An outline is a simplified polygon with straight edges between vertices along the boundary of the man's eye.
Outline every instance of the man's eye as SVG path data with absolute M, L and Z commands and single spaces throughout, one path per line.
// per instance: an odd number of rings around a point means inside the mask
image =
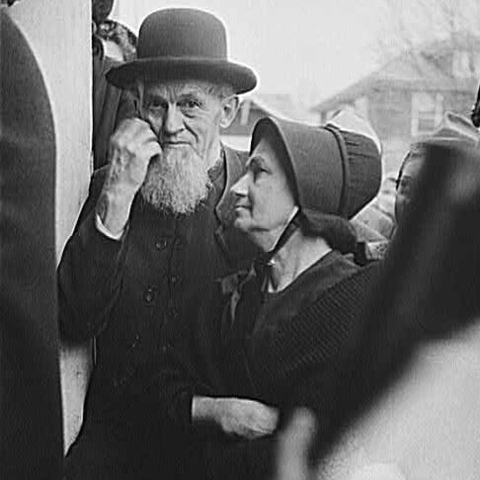
M 164 102 L 158 99 L 151 99 L 146 102 L 146 108 L 151 111 L 157 111 L 165 108 Z
M 180 101 L 179 106 L 183 109 L 192 110 L 199 107 L 200 105 L 200 103 L 198 101 L 194 100 L 185 100 L 181 102 Z

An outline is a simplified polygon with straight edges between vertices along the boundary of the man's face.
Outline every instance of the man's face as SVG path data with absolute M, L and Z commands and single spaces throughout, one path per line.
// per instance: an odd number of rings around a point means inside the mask
M 165 210 L 175 213 L 191 213 L 208 194 L 210 183 L 208 170 L 220 157 L 220 128 L 235 114 L 236 108 L 229 110 L 229 100 L 221 98 L 214 93 L 212 86 L 202 82 L 176 82 L 161 84 L 147 84 L 139 89 L 140 117 L 149 123 L 162 148 L 162 157 L 151 159 L 146 179 L 142 188 L 142 194 L 146 201 L 158 209 Z
M 395 216 L 397 224 L 401 224 L 405 217 L 405 214 L 409 207 L 414 189 L 420 175 L 420 173 L 423 163 L 423 156 L 417 155 L 408 159 L 403 168 L 401 176 L 399 179 L 397 189 L 395 200 Z
M 158 84 L 148 83 L 144 86 L 140 101 L 140 109 L 141 117 L 148 122 L 158 138 L 162 149 L 170 149 L 179 148 L 190 149 L 198 155 L 212 163 L 217 160 L 219 152 L 220 127 L 223 113 L 223 102 L 219 97 L 209 92 L 209 85 L 204 82 L 192 82 L 173 81 L 166 83 Z

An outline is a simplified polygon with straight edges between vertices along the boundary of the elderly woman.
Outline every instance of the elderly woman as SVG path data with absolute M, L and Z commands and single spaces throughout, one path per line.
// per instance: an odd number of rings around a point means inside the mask
M 348 220 L 375 196 L 380 183 L 381 165 L 378 143 L 368 125 L 357 117 L 340 115 L 323 129 L 265 117 L 254 128 L 246 174 L 231 188 L 235 198 L 235 226 L 246 233 L 263 252 L 250 270 L 222 280 L 205 301 L 200 311 L 191 313 L 197 318 L 193 331 L 185 332 L 190 342 L 183 354 L 179 345 L 171 349 L 169 367 L 156 372 L 150 385 L 153 410 L 166 413 L 170 421 L 199 440 L 198 449 L 201 453 L 196 472 L 197 479 L 202 470 L 207 478 L 265 478 L 271 473 L 274 441 L 278 426 L 295 406 L 304 405 L 314 410 L 320 417 L 319 429 L 328 428 L 328 411 L 322 410 L 335 393 L 335 364 L 347 342 L 373 274 L 373 268 L 361 270 L 343 254 L 354 248 L 355 236 Z

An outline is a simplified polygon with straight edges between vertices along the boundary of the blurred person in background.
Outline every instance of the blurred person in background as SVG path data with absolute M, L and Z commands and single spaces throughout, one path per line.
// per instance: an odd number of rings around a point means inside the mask
M 396 230 L 402 223 L 410 202 L 425 161 L 425 145 L 431 140 L 438 140 L 453 141 L 463 145 L 477 145 L 480 139 L 479 133 L 465 117 L 451 112 L 446 112 L 440 123 L 432 134 L 417 140 L 412 144 L 401 164 L 395 183 L 394 206 L 395 222 L 391 237 L 364 242 L 360 246 L 358 257 L 361 264 L 382 259 L 387 252 L 390 241 Z
M 122 44 L 123 48 L 119 47 L 121 55 L 116 58 L 108 55 L 105 50 L 113 50 L 107 47 L 107 43 L 117 44 L 110 39 L 118 38 L 111 33 L 111 27 L 107 32 L 106 25 L 113 6 L 114 0 L 91 0 L 92 16 L 92 55 L 93 81 L 92 90 L 93 112 L 92 140 L 93 160 L 93 169 L 97 169 L 105 165 L 108 159 L 108 148 L 110 137 L 123 119 L 135 117 L 135 108 L 133 96 L 128 90 L 121 89 L 107 82 L 105 75 L 112 67 L 117 66 L 125 60 L 133 60 L 135 53 L 136 37 L 132 34 L 121 35 L 119 39 L 126 39 Z

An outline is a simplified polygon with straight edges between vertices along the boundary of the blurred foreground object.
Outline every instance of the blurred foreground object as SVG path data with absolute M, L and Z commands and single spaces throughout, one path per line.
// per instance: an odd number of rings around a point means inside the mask
M 426 160 L 411 206 L 395 237 L 385 260 L 383 275 L 352 341 L 352 347 L 339 366 L 337 402 L 329 439 L 315 448 L 320 461 L 312 478 L 335 480 L 369 479 L 448 480 L 476 480 L 480 471 L 480 294 L 480 154 L 476 149 L 450 140 L 434 140 L 425 145 Z M 297 466 L 305 442 L 293 423 L 289 429 L 290 441 L 297 442 Z M 297 476 L 278 478 L 306 478 L 302 469 Z
M 0 140 L 0 427 L 0 479 L 60 479 L 63 453 L 61 403 L 58 364 L 58 337 L 56 316 L 55 245 L 55 133 L 50 103 L 43 77 L 35 57 L 27 41 L 4 8 L 0 8 L 0 57 L 2 61 L 1 77 Z
M 385 260 L 384 275 L 353 341 L 352 354 L 340 368 L 347 380 L 338 386 L 343 400 L 337 407 L 337 424 L 346 426 L 359 417 L 361 426 L 356 432 L 366 456 L 396 458 L 407 478 L 438 479 L 457 479 L 477 478 L 480 471 L 478 440 L 480 433 L 480 415 L 480 356 L 473 353 L 480 349 L 480 336 L 475 330 L 480 312 L 480 212 L 478 208 L 480 197 L 480 154 L 473 146 L 463 145 L 459 141 L 442 139 L 425 142 L 425 165 L 414 193 L 411 206 L 397 232 Z M 333 438 L 341 432 L 336 429 Z M 384 440 L 376 443 L 373 438 Z

